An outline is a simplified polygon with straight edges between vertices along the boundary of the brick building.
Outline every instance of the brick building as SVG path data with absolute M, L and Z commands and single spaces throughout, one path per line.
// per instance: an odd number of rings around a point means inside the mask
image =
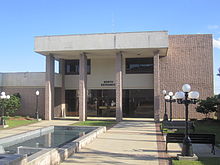
M 34 51 L 46 57 L 46 73 L 4 73 L 0 74 L 0 86 L 6 93 L 20 93 L 22 100 L 22 107 L 17 113 L 21 115 L 27 115 L 32 116 L 35 112 L 35 91 L 40 90 L 39 103 L 39 113 L 42 118 L 49 120 L 54 117 L 69 116 L 79 116 L 79 120 L 85 120 L 87 116 L 98 116 L 115 117 L 120 120 L 124 117 L 151 117 L 156 119 L 163 118 L 164 112 L 164 100 L 161 92 L 163 89 L 174 92 L 181 90 L 183 84 L 187 83 L 191 85 L 192 89 L 200 92 L 200 97 L 205 98 L 213 95 L 213 56 L 212 35 L 208 34 L 176 35 L 168 35 L 168 31 L 147 31 L 143 32 L 119 33 L 95 34 L 69 35 L 53 36 L 43 36 L 35 37 L 35 47 Z M 173 118 L 184 118 L 184 106 L 173 103 Z M 200 118 L 204 116 L 196 112 L 194 106 L 190 106 L 190 118 Z M 59 73 L 54 73 L 54 60 L 59 61 Z

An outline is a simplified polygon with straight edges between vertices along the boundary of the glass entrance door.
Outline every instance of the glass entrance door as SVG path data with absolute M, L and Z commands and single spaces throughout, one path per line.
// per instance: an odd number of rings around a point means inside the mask
M 65 91 L 66 107 L 66 116 L 76 116 L 80 115 L 78 113 L 79 109 L 78 111 L 79 108 L 78 107 L 78 102 L 77 91 L 75 90 L 67 90 Z
M 89 90 L 88 93 L 88 106 L 87 115 L 90 116 L 108 117 L 115 117 L 115 111 L 116 107 L 115 98 L 115 89 L 105 89 L 101 90 Z
M 154 100 L 153 89 L 127 89 L 123 90 L 123 117 L 142 117 L 153 118 L 154 116 Z
M 144 117 L 153 118 L 154 116 L 154 100 L 153 89 L 124 89 L 123 92 L 123 117 Z M 116 93 L 115 89 L 100 89 L 98 90 L 88 90 L 88 99 L 87 116 L 102 117 L 115 117 L 116 115 Z M 77 90 L 67 90 L 65 91 L 66 99 L 66 115 L 69 116 L 78 116 L 79 114 L 79 102 L 77 92 Z

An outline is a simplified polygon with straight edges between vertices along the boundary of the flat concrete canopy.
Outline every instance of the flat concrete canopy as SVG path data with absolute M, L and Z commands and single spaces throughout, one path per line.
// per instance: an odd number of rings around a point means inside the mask
M 53 54 L 54 57 L 58 59 L 70 59 L 75 57 L 73 56 L 78 56 L 83 52 L 88 55 L 97 56 L 112 56 L 116 54 L 116 52 L 121 52 L 126 55 L 142 55 L 152 57 L 154 51 L 159 50 L 160 52 L 160 56 L 166 56 L 168 47 L 168 36 L 167 31 L 146 31 L 144 32 L 136 32 L 114 33 L 87 34 L 73 35 L 67 35 L 45 36 L 41 36 L 35 37 L 35 47 L 34 51 L 43 55 Z

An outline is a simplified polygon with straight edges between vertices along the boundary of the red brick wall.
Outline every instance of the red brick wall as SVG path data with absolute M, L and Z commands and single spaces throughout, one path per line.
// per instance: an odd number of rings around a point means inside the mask
M 2 91 L 4 91 L 7 93 L 5 94 L 10 94 L 10 95 L 15 93 L 19 93 L 21 96 L 21 108 L 17 111 L 15 115 L 27 116 L 34 117 L 35 117 L 36 107 L 36 93 L 35 95 L 36 90 L 39 90 L 40 94 L 39 95 L 38 106 L 38 110 L 40 118 L 44 118 L 44 114 L 45 98 L 45 92 L 44 88 L 31 88 L 15 87 L 17 88 L 9 87 L 3 87 Z
M 208 34 L 198 34 L 194 35 L 169 35 L 169 41 L 168 56 L 160 58 L 160 86 L 161 90 L 165 89 L 165 90 L 174 92 L 182 90 L 182 85 L 186 83 L 190 84 L 192 89 L 200 93 L 200 98 L 204 99 L 209 96 L 213 96 L 213 54 L 212 35 Z M 184 118 L 184 106 L 173 102 L 173 118 Z M 189 117 L 192 118 L 202 118 L 205 116 L 195 111 L 195 106 L 190 104 L 190 108 Z M 164 113 L 164 100 L 161 93 L 160 119 L 162 118 Z M 169 113 L 169 104 L 167 107 Z
M 16 93 L 20 93 L 21 97 L 21 108 L 17 111 L 15 115 L 17 115 L 35 117 L 36 107 L 36 97 L 35 93 L 38 89 L 40 93 L 39 97 L 38 106 L 38 110 L 40 118 L 44 119 L 45 114 L 44 109 L 45 111 L 45 89 L 43 88 L 39 88 L 15 87 L 17 88 L 11 87 L 4 87 L 0 90 L 6 92 L 6 94 L 11 94 L 9 95 Z M 55 88 L 55 99 L 54 112 L 52 112 L 52 115 L 55 117 L 60 117 L 61 115 L 61 106 L 60 108 L 61 100 L 61 92 L 60 88 Z

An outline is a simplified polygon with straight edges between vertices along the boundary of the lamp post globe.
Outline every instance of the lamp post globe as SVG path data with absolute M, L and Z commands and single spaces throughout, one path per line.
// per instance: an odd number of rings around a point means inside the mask
M 38 97 L 40 93 L 38 90 L 35 92 L 36 96 L 36 119 L 39 120 L 38 106 Z
M 166 95 L 166 90 L 163 90 L 162 93 L 164 95 Z
M 5 96 L 7 94 L 5 92 L 1 92 L 1 96 Z
M 171 96 L 167 95 L 164 97 L 166 101 L 170 99 L 170 97 Z
M 169 96 L 173 96 L 173 92 L 169 92 L 168 96 L 169 94 Z
M 182 87 L 183 92 L 190 92 L 191 88 L 192 87 L 188 84 L 184 84 Z
M 176 91 L 175 96 L 177 100 L 182 99 L 183 99 L 185 94 L 183 93 L 185 92 L 180 91 L 178 92 L 177 93 Z
M 189 91 L 189 98 L 192 99 L 198 99 L 199 97 L 199 92 L 195 91 L 191 91 L 190 93 Z
M 39 95 L 39 91 L 37 89 L 36 93 L 37 97 Z

